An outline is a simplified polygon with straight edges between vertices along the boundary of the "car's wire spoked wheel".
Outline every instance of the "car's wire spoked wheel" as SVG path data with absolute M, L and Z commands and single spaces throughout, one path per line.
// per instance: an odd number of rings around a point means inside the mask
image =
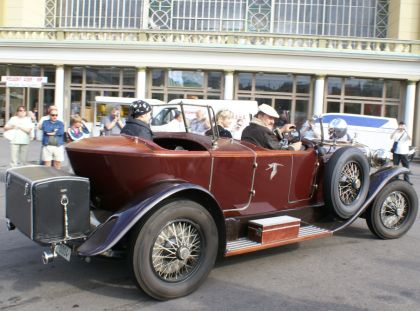
M 349 162 L 344 165 L 340 174 L 339 185 L 338 183 L 339 191 L 339 196 L 341 201 L 345 204 L 350 204 L 354 202 L 357 198 L 359 194 L 362 184 L 362 174 L 361 169 L 356 162 Z
M 389 229 L 398 230 L 405 220 L 407 216 L 409 205 L 408 200 L 402 192 L 398 191 L 395 191 L 390 193 L 383 203 L 380 210 L 380 217 L 382 222 L 385 227 Z
M 187 220 L 176 220 L 166 225 L 159 233 L 153 246 L 151 257 L 152 266 L 155 273 L 164 281 L 175 282 L 181 281 L 187 278 L 196 270 L 200 263 L 202 253 L 203 241 L 202 235 L 197 225 Z

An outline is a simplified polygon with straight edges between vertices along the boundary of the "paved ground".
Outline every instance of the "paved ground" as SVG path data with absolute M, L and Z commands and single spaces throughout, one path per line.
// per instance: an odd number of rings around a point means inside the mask
M 0 137 L 0 176 L 3 176 L 6 169 L 10 167 L 10 152 L 9 141 L 2 137 Z M 38 141 L 32 141 L 29 145 L 29 149 L 27 159 L 28 164 L 39 164 L 40 157 L 41 153 L 41 143 Z M 70 170 L 69 164 L 67 157 L 63 163 L 63 169 Z
M 166 302 L 157 302 L 140 293 L 133 284 L 125 261 L 96 258 L 89 264 L 73 257 L 70 264 L 60 259 L 46 266 L 41 263 L 42 248 L 29 240 L 17 231 L 8 232 L 0 221 L 0 310 L 202 310 L 280 310 L 319 311 L 331 310 L 348 311 L 371 310 L 392 311 L 397 310 L 420 311 L 420 221 L 416 222 L 412 229 L 401 239 L 384 241 L 376 239 L 368 230 L 364 220 L 360 219 L 351 226 L 331 238 L 314 240 L 260 252 L 225 259 L 217 264 L 204 284 L 195 293 L 183 298 Z M 5 170 L 9 160 L 9 149 L 8 142 L 0 138 L 0 174 Z M 419 194 L 420 188 L 420 164 L 414 164 L 412 180 Z M 29 160 L 36 163 L 39 156 L 39 142 L 30 145 Z M 0 182 L 0 215 L 4 215 L 4 187 Z

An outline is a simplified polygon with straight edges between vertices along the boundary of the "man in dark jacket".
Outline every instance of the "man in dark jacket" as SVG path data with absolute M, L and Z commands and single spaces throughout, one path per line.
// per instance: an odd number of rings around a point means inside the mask
M 121 134 L 125 134 L 127 135 L 139 137 L 148 140 L 153 140 L 153 133 L 151 129 L 149 124 L 151 117 L 151 113 L 152 109 L 150 105 L 146 102 L 141 100 L 137 100 L 130 104 L 129 111 L 130 115 L 130 119 L 126 123 L 125 127 L 121 130 Z
M 255 117 L 253 117 L 249 125 L 243 130 L 241 140 L 248 141 L 258 146 L 268 149 L 277 150 L 283 147 L 280 143 L 279 139 L 273 132 L 273 130 L 275 119 L 279 117 L 279 116 L 275 109 L 270 106 L 266 104 L 261 104 L 259 108 L 258 112 Z M 284 133 L 289 131 L 294 128 L 294 124 L 285 124 L 280 128 L 276 129 L 279 133 L 279 137 Z M 297 145 L 296 148 L 300 148 Z

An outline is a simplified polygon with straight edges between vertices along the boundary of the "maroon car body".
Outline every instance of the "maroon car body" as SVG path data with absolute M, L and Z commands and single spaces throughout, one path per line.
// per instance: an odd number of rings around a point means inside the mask
M 251 216 L 275 213 L 288 209 L 323 204 L 322 192 L 313 190 L 319 163 L 319 159 L 313 147 L 302 151 L 276 150 L 266 150 L 249 143 L 223 138 L 218 140 L 217 147 L 213 147 L 211 137 L 185 133 L 159 133 L 153 142 L 122 136 L 91 138 L 67 146 L 67 152 L 76 175 L 90 177 L 94 206 L 115 212 L 146 188 L 163 181 L 182 182 L 189 182 L 200 186 L 212 193 L 227 217 Z M 168 144 L 183 145 L 186 150 L 171 150 Z

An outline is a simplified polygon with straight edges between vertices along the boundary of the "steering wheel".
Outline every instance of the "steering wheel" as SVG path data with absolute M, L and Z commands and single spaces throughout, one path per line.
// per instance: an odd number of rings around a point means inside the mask
M 296 128 L 294 128 L 289 131 L 289 132 L 283 134 L 285 139 L 287 139 L 289 144 L 292 144 L 300 141 L 301 139 L 300 131 Z

